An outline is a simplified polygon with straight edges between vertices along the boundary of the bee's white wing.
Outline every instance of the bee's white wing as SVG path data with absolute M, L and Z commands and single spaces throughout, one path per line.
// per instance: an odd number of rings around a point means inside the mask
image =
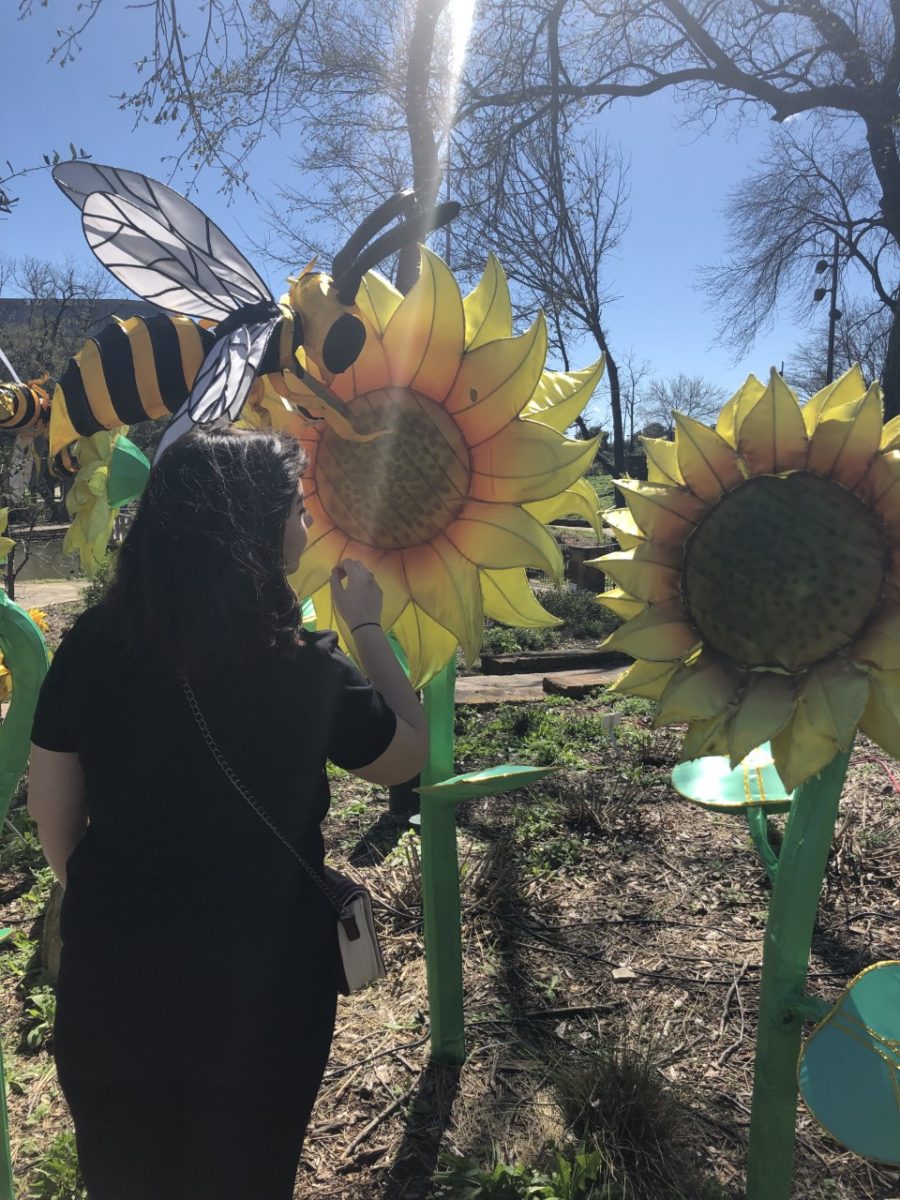
M 188 200 L 158 182 L 136 174 L 83 163 L 63 163 L 54 168 L 54 176 L 63 191 L 81 209 L 85 234 L 92 249 L 110 270 L 114 269 L 98 249 L 108 240 L 127 241 L 130 261 L 138 262 L 147 270 L 157 265 L 159 240 L 167 247 L 165 260 L 177 259 L 181 268 L 174 278 L 168 278 L 168 289 L 161 289 L 159 281 L 151 285 L 153 292 L 165 296 L 156 302 L 172 310 L 217 319 L 245 305 L 273 299 L 266 283 L 220 229 Z M 156 298 L 141 290 L 148 278 L 136 276 L 133 281 L 113 270 L 114 274 L 145 299 Z M 159 274 L 165 279 L 169 263 L 164 261 L 158 265 Z M 178 286 L 190 281 L 186 296 L 179 297 Z M 148 247 L 140 249 L 141 238 L 148 239 Z
M 167 428 L 154 457 L 154 464 L 169 446 L 197 424 L 206 424 L 224 416 L 234 421 L 240 413 L 277 320 L 248 327 L 240 327 L 227 337 L 219 340 L 204 360 L 190 394 Z

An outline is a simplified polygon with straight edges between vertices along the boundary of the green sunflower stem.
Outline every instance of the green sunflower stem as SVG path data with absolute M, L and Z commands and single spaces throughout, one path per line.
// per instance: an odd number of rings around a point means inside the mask
M 465 1060 L 462 969 L 461 912 L 456 826 L 456 800 L 424 794 L 421 798 L 421 861 L 427 984 L 429 1001 L 431 1057 L 436 1062 L 459 1064 Z M 421 774 L 423 787 L 439 783 L 453 775 L 456 656 L 424 689 L 424 706 L 429 728 L 429 756 Z
M 806 1005 L 801 1003 L 808 967 L 811 940 L 850 751 L 839 753 L 819 775 L 803 783 L 795 793 L 786 826 L 774 882 L 765 935 L 748 1163 L 747 1200 L 790 1200 L 798 1091 L 797 1070 Z
M 6 1101 L 6 1086 L 2 1054 L 0 1049 L 0 1200 L 14 1200 L 14 1189 L 7 1106 Z
M 778 867 L 778 856 L 770 844 L 768 834 L 768 819 L 765 809 L 760 806 L 754 806 L 746 808 L 746 817 L 751 838 L 758 854 L 767 872 L 770 882 L 774 885 Z

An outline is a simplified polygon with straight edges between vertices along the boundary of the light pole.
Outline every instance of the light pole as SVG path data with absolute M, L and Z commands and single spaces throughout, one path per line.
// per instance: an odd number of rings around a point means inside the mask
M 815 266 L 815 274 L 820 275 L 831 267 L 831 284 L 830 288 L 822 286 L 816 288 L 813 296 L 814 302 L 820 302 L 830 291 L 829 329 L 826 374 L 826 384 L 830 384 L 833 380 L 834 374 L 834 358 L 836 322 L 842 318 L 842 312 L 836 307 L 838 275 L 839 252 L 840 244 L 839 235 L 835 232 L 833 253 L 831 263 L 824 259 L 820 259 Z

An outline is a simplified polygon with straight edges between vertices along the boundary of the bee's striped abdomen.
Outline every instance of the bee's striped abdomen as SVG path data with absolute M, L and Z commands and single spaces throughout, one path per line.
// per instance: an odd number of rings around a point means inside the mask
M 11 384 L 0 384 L 0 432 L 19 432 L 38 429 L 46 424 L 49 417 L 49 398 L 44 388 L 31 384 Z
M 119 320 L 88 341 L 76 357 L 70 360 L 59 382 L 70 422 L 77 435 L 88 436 L 101 430 L 152 419 L 177 411 L 186 399 L 203 359 L 214 341 L 213 335 L 186 317 L 159 314 L 146 320 L 136 317 L 123 321 Z

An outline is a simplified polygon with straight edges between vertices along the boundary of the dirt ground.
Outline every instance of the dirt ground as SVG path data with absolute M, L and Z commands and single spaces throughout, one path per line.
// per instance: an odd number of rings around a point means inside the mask
M 623 1195 L 739 1200 L 745 1164 L 762 941 L 769 887 L 741 820 L 696 809 L 675 795 L 668 780 L 678 744 L 672 731 L 652 731 L 637 705 L 627 712 L 614 742 L 596 736 L 597 716 L 618 701 L 602 693 L 575 704 L 553 701 L 478 714 L 458 709 L 459 770 L 505 761 L 559 761 L 560 729 L 568 740 L 560 773 L 537 788 L 465 805 L 459 812 L 467 1059 L 460 1069 L 430 1064 L 417 842 L 406 821 L 387 813 L 386 794 L 341 773 L 332 783 L 334 803 L 324 830 L 335 866 L 349 865 L 374 890 L 388 979 L 341 1003 L 332 1057 L 311 1126 L 294 1197 L 306 1200 L 417 1200 L 433 1194 L 432 1176 L 448 1151 L 484 1162 L 542 1162 L 551 1146 L 572 1149 L 577 1131 L 587 1125 L 621 1147 L 635 1145 L 644 1157 L 616 1159 Z M 900 768 L 861 738 L 852 758 L 813 945 L 808 990 L 828 999 L 865 965 L 900 956 Z M 15 1157 L 22 1196 L 77 1198 L 78 1190 L 39 1190 L 49 1150 L 69 1126 L 55 1082 L 49 1037 L 25 1040 L 36 1023 L 28 997 L 36 976 L 12 969 L 16 946 L 0 947 L 0 1002 Z M 900 1172 L 870 1165 L 838 1147 L 800 1106 L 794 1192 L 798 1200 L 894 1200 L 900 1196 Z M 41 879 L 6 846 L 0 874 L 0 920 L 33 940 L 40 933 Z M 605 1113 L 603 1102 L 636 1064 L 652 1084 L 636 1108 Z M 586 1115 L 580 1099 L 586 1078 L 604 1083 Z M 58 629 L 68 614 L 53 612 Z

